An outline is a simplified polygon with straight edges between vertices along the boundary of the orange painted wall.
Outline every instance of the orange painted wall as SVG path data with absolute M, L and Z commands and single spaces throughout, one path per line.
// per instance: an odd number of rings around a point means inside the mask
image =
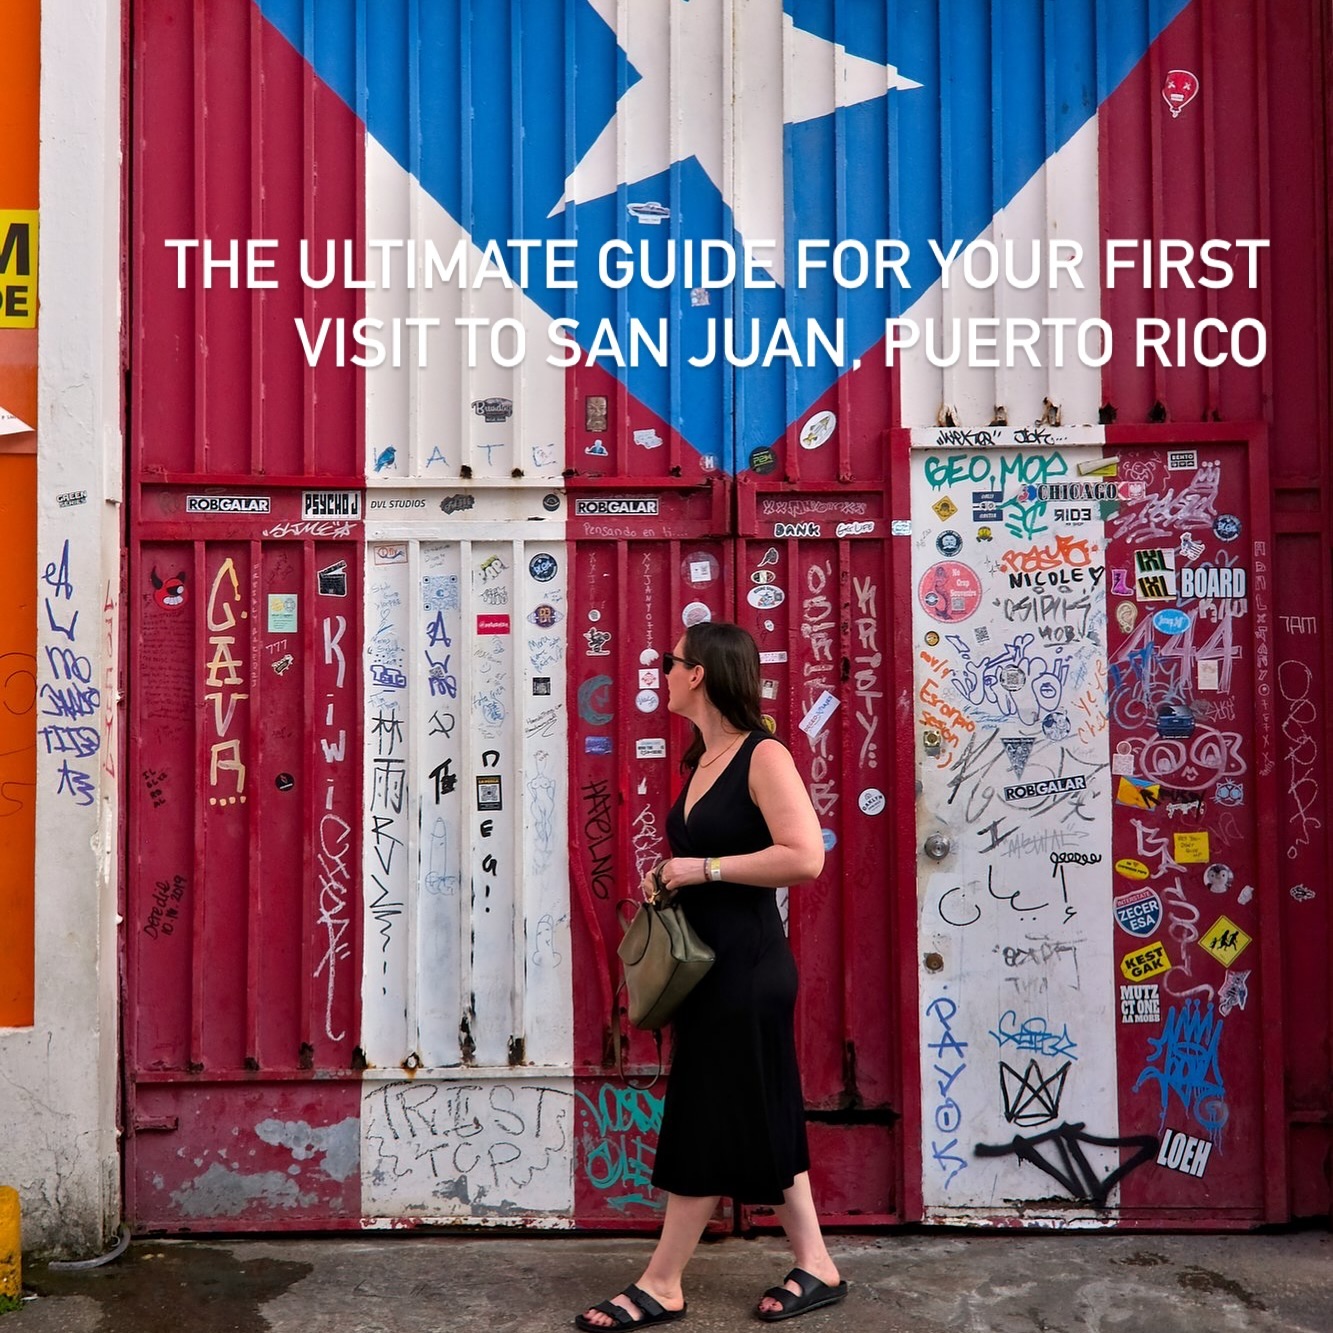
M 31 1026 L 34 1012 L 34 872 L 36 731 L 35 664 L 37 612 L 35 431 L 0 436 L 0 625 L 0 1026 Z M 5 7 L 6 75 L 0 82 L 0 210 L 38 209 L 39 0 L 7 0 Z M 37 329 L 0 329 L 0 405 L 28 424 L 37 423 Z

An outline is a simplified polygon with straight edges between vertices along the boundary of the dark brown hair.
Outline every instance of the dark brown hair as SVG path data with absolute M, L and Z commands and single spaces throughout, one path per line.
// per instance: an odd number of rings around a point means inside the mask
M 683 656 L 702 666 L 705 672 L 704 685 L 708 697 L 727 723 L 744 732 L 765 730 L 761 707 L 759 654 L 756 643 L 748 631 L 734 623 L 707 621 L 686 628 L 683 641 Z M 695 768 L 706 747 L 696 725 L 693 740 L 682 760 L 682 770 Z

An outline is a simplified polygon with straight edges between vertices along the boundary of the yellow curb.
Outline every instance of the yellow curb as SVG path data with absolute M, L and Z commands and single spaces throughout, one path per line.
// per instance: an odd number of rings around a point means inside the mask
M 0 1298 L 7 1297 L 17 1302 L 21 1291 L 21 1237 L 19 1195 L 13 1187 L 0 1186 Z

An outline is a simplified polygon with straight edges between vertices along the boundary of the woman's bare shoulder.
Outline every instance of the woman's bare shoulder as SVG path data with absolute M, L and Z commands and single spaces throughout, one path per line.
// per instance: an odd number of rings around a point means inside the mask
M 766 734 L 754 746 L 752 752 L 752 766 L 757 764 L 767 770 L 794 768 L 794 760 L 788 748 L 781 740 Z

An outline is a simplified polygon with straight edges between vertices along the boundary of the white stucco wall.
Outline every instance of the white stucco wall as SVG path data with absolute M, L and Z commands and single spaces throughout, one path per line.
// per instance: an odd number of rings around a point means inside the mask
M 26 1250 L 95 1254 L 115 1229 L 121 1212 L 116 1124 L 117 1021 L 116 1016 L 117 645 L 119 620 L 122 417 L 119 371 L 120 293 L 120 13 L 104 0 L 47 0 L 42 27 L 39 292 L 37 775 L 36 830 L 36 1021 L 32 1029 L 0 1029 L 0 1180 L 19 1190 Z M 48 753 L 47 727 L 78 729 L 77 737 L 53 731 L 71 749 Z

